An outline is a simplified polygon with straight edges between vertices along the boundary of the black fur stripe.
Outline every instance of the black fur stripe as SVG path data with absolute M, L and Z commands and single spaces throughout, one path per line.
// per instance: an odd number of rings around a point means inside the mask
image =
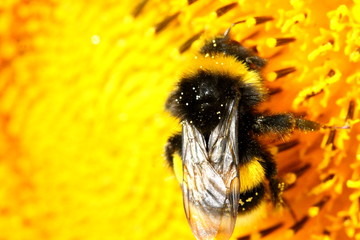
M 263 183 L 261 183 L 256 187 L 252 189 L 242 193 L 240 193 L 240 197 L 238 213 L 243 214 L 248 213 L 256 208 L 262 201 L 264 197 L 265 193 L 265 188 Z

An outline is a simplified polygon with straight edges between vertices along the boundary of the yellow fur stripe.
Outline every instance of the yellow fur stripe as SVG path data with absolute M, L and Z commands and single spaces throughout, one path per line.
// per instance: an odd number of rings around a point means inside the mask
M 175 156 L 174 154 L 173 164 L 173 168 L 175 176 L 179 183 L 181 184 L 183 179 L 183 174 L 182 161 L 180 157 L 176 154 Z
M 264 94 L 265 92 L 260 74 L 258 72 L 250 70 L 242 62 L 238 61 L 232 56 L 220 54 L 213 55 L 207 54 L 203 56 L 195 56 L 194 59 L 188 67 L 187 73 L 185 73 L 185 77 L 187 76 L 191 76 L 195 74 L 200 70 L 203 70 L 215 73 L 219 73 L 227 75 L 231 77 L 237 78 L 241 78 L 242 81 L 246 84 L 254 86 L 259 92 Z
M 252 189 L 265 180 L 265 173 L 263 168 L 259 162 L 260 159 L 256 158 L 253 159 L 253 160 L 241 166 L 239 170 L 240 180 L 240 192 L 244 192 Z
M 246 213 L 238 216 L 237 219 L 236 226 L 238 226 L 240 228 L 245 228 L 252 227 L 255 225 L 253 224 L 258 224 L 258 221 L 266 217 L 266 216 L 270 209 L 265 201 L 262 201 L 257 207 Z

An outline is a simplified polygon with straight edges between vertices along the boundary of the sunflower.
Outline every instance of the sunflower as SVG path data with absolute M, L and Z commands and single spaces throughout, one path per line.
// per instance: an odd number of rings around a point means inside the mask
M 237 227 L 232 239 L 360 239 L 360 150 L 359 146 L 360 46 L 360 1 L 305 1 L 301 0 L 279 1 L 238 1 L 176 0 L 94 1 L 46 0 L 40 1 L 6 0 L 0 2 L 0 122 L 0 239 L 25 240 L 40 239 L 83 240 L 193 239 L 183 211 L 181 191 L 171 169 L 164 163 L 163 147 L 169 134 L 180 129 L 179 123 L 164 112 L 164 102 L 187 64 L 206 38 L 223 33 L 233 22 L 244 21 L 232 28 L 232 37 L 268 60 L 264 75 L 267 86 L 274 94 L 262 108 L 275 112 L 291 112 L 330 126 L 350 126 L 350 129 L 325 129 L 320 132 L 292 135 L 276 155 L 280 176 L 290 187 L 283 194 L 288 206 L 281 211 L 268 211 L 267 216 L 251 227 Z

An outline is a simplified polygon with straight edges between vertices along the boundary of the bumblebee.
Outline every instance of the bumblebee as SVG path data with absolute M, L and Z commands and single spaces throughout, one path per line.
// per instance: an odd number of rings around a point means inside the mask
M 318 130 L 322 126 L 315 122 L 295 117 L 291 114 L 279 114 L 271 115 L 258 111 L 258 105 L 266 100 L 268 93 L 261 75 L 261 71 L 265 65 L 266 61 L 230 38 L 230 28 L 222 35 L 206 41 L 196 56 L 189 70 L 182 77 L 166 102 L 166 110 L 181 121 L 183 131 L 170 137 L 165 148 L 165 157 L 169 163 L 179 175 L 183 196 L 183 202 L 186 216 L 193 233 L 198 240 L 208 240 L 212 239 L 225 240 L 230 238 L 233 232 L 238 214 L 243 215 L 251 214 L 264 203 L 266 194 L 270 196 L 272 203 L 277 206 L 282 204 L 281 194 L 283 190 L 277 176 L 277 169 L 274 158 L 267 148 L 259 142 L 262 135 L 273 134 L 280 136 L 289 135 L 293 130 L 312 131 Z M 181 163 L 174 161 L 174 153 L 181 155 Z

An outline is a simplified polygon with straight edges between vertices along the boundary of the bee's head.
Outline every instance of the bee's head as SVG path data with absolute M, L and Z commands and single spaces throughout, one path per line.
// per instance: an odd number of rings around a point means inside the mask
M 228 102 L 236 97 L 240 97 L 240 84 L 239 80 L 225 74 L 211 72 L 200 70 L 194 74 L 182 78 L 178 85 L 178 89 L 170 96 L 167 102 L 166 107 L 174 116 L 178 117 L 182 120 L 187 120 L 205 134 L 208 133 L 215 128 L 224 115 Z

